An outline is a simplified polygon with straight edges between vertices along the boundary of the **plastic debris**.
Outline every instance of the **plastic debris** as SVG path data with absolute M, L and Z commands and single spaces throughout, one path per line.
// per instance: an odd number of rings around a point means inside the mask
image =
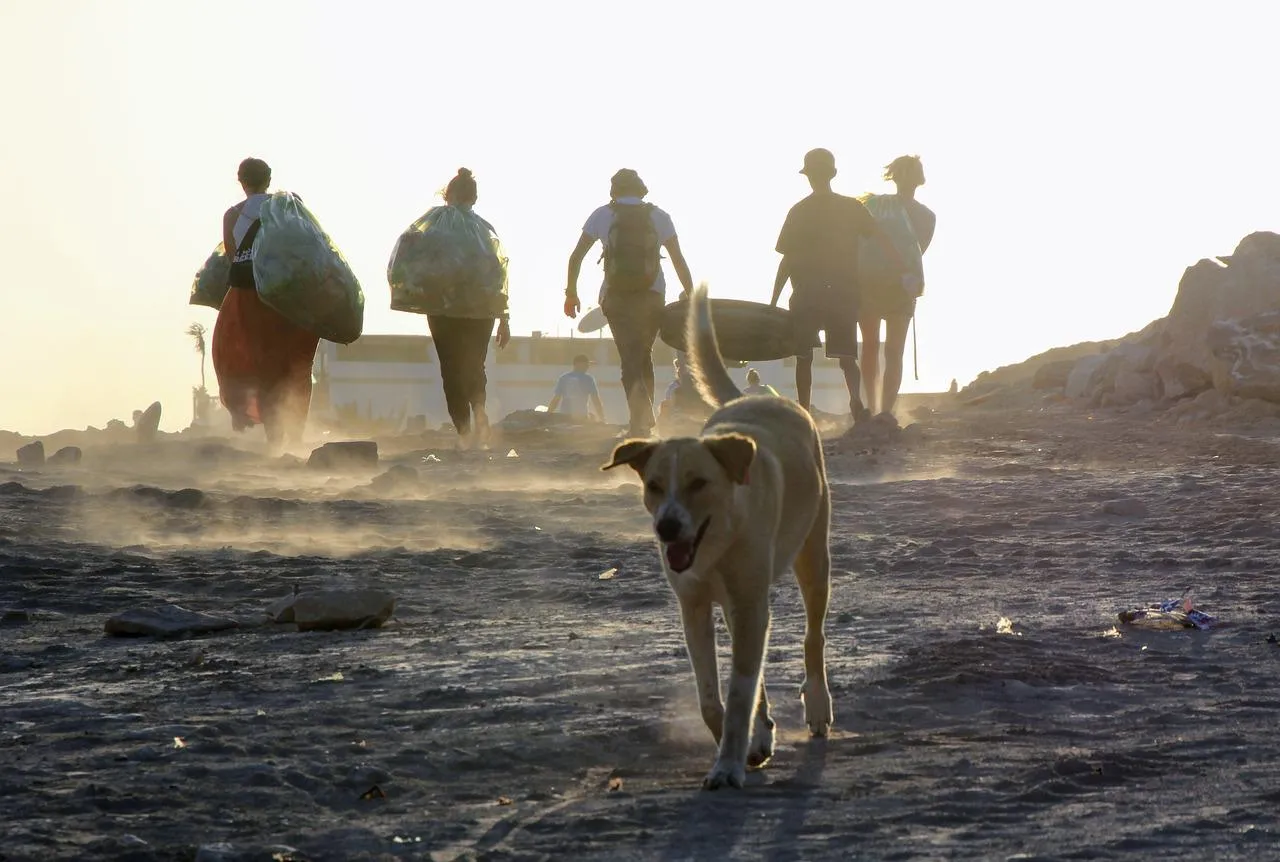
M 1177 630 L 1191 628 L 1199 630 L 1207 630 L 1215 626 L 1220 622 L 1216 618 L 1194 608 L 1189 588 L 1178 598 L 1165 600 L 1147 607 L 1126 610 L 1119 613 L 1118 618 L 1121 623 L 1152 630 Z

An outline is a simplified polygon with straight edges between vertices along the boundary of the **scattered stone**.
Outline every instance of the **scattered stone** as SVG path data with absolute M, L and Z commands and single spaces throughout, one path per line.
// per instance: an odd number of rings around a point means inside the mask
M 20 467 L 37 467 L 42 466 L 46 463 L 45 451 L 43 443 L 37 440 L 16 450 L 17 461 Z
M 132 609 L 116 615 L 106 621 L 104 628 L 106 634 L 116 636 L 140 636 L 173 637 L 222 631 L 240 626 L 236 620 L 191 611 L 176 605 L 169 604 L 152 609 Z
M 1102 506 L 1102 513 L 1122 517 L 1144 517 L 1149 513 L 1149 509 L 1143 501 L 1136 498 L 1123 498 L 1105 502 Z
M 269 617 L 276 623 L 295 623 L 300 631 L 316 631 L 379 627 L 391 617 L 396 603 L 395 597 L 383 591 L 370 590 L 332 590 L 297 593 L 272 603 L 267 610 Z
M 58 612 L 36 609 L 9 609 L 0 614 L 0 624 L 18 625 L 39 622 L 48 622 L 57 621 L 65 618 L 64 614 Z
M 1045 390 L 1062 389 L 1066 387 L 1071 372 L 1075 366 L 1076 361 L 1071 359 L 1066 359 L 1048 362 L 1037 369 L 1032 380 L 1032 388 L 1036 390 Z
M 49 457 L 47 463 L 51 465 L 72 465 L 79 464 L 82 459 L 82 450 L 76 446 L 65 446 L 56 451 L 53 455 Z
M 376 441 L 344 441 L 327 443 L 312 452 L 306 465 L 314 469 L 337 471 L 368 469 L 376 468 L 379 462 L 378 445 Z
M 277 862 L 306 862 L 307 857 L 300 851 L 287 845 L 253 846 L 238 847 L 225 841 L 199 846 L 195 856 L 195 862 L 262 862 L 266 860 L 277 860 Z
M 370 488 L 376 492 L 383 493 L 399 490 L 417 485 L 420 479 L 420 475 L 416 469 L 406 465 L 395 465 L 384 473 L 374 478 L 370 484 Z

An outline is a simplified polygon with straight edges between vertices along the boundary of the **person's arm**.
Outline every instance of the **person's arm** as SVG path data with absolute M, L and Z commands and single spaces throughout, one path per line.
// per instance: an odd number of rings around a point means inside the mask
M 500 319 L 495 337 L 496 344 L 499 349 L 503 349 L 508 345 L 511 336 L 508 315 L 504 314 Z
M 772 295 L 770 302 L 770 306 L 777 306 L 782 292 L 785 285 L 790 276 L 790 272 L 788 259 L 785 255 L 779 262 Z
M 565 375 L 561 375 L 557 380 L 553 393 L 553 397 L 548 405 L 548 413 L 554 413 L 562 402 L 566 387 L 566 379 Z
M 683 290 L 681 298 L 685 298 L 691 294 L 693 289 L 693 284 L 689 267 L 680 247 L 678 237 L 673 236 L 664 244 Z
M 555 413 L 562 400 L 561 395 L 557 392 L 553 397 L 548 405 L 548 413 Z
M 237 251 L 234 236 L 234 227 L 239 217 L 241 205 L 237 205 L 228 209 L 224 214 L 222 231 L 224 252 L 229 260 L 234 260 Z
M 564 306 L 564 314 L 570 318 L 575 318 L 582 308 L 577 292 L 577 283 L 582 263 L 587 253 L 595 242 L 594 238 L 583 231 L 569 261 Z
M 596 416 L 602 424 L 605 420 L 605 411 L 594 378 L 591 378 L 591 389 L 588 399 L 589 407 L 594 407 Z

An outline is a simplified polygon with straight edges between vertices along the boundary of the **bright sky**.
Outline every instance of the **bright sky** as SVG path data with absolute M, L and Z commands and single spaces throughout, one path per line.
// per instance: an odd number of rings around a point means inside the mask
M 1278 229 L 1280 126 L 1274 119 L 1274 43 L 1280 5 L 1261 2 L 969 2 L 748 4 L 721 2 L 402 2 L 95 0 L 0 1 L 0 62 L 5 122 L 0 142 L 0 322 L 0 427 L 38 433 L 97 424 L 161 398 L 168 430 L 186 426 L 200 362 L 183 330 L 194 320 L 213 326 L 215 312 L 186 305 L 191 277 L 220 238 L 220 215 L 242 196 L 234 176 L 241 158 L 257 155 L 273 165 L 274 187 L 300 192 L 352 264 L 366 292 L 366 333 L 425 333 L 425 320 L 390 310 L 385 267 L 397 235 L 428 208 L 459 165 L 473 169 L 481 186 L 478 209 L 500 232 L 510 255 L 513 330 L 570 331 L 560 309 L 566 261 L 588 213 L 607 199 L 609 177 L 621 166 L 638 169 L 654 202 L 671 213 L 696 280 L 707 280 L 714 295 L 767 301 L 777 260 L 773 247 L 787 208 L 809 191 L 798 171 L 804 151 L 824 145 L 838 157 L 837 191 L 881 191 L 880 168 L 899 153 L 921 154 L 929 181 L 918 196 L 938 214 L 937 236 L 925 259 L 928 290 L 918 309 L 920 378 L 903 389 L 934 390 L 1054 346 L 1125 334 L 1167 313 L 1183 268 L 1201 257 L 1228 252 L 1251 230 Z M 594 297 L 600 270 L 590 267 L 580 281 L 583 298 Z

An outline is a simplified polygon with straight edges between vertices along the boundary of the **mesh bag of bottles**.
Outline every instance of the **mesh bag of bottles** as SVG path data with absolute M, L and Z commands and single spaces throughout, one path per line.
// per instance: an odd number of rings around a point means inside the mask
M 230 260 L 224 252 L 223 246 L 220 242 L 195 276 L 190 293 L 189 304 L 203 306 L 219 310 L 228 290 L 228 282 L 230 270 Z
M 506 313 L 508 297 L 507 259 L 499 239 L 486 221 L 471 211 L 451 206 L 440 206 L 432 209 L 410 226 L 398 239 L 388 265 L 388 280 L 391 290 L 391 309 L 405 312 L 470 318 L 494 318 Z
M 904 275 L 915 275 L 913 294 L 918 297 L 923 291 L 923 277 L 922 254 L 919 243 L 907 212 L 895 195 L 877 195 L 867 194 L 859 198 L 864 204 L 888 236 L 901 257 L 905 270 L 891 259 L 879 242 L 865 237 L 861 242 L 859 261 L 859 281 L 864 291 L 884 291 L 897 292 L 903 290 L 902 281 Z
M 261 227 L 254 243 L 253 272 L 260 299 L 291 322 L 329 341 L 346 344 L 356 340 L 362 333 L 365 299 L 358 280 L 343 256 L 312 214 L 294 193 L 276 191 L 264 202 L 260 213 Z

